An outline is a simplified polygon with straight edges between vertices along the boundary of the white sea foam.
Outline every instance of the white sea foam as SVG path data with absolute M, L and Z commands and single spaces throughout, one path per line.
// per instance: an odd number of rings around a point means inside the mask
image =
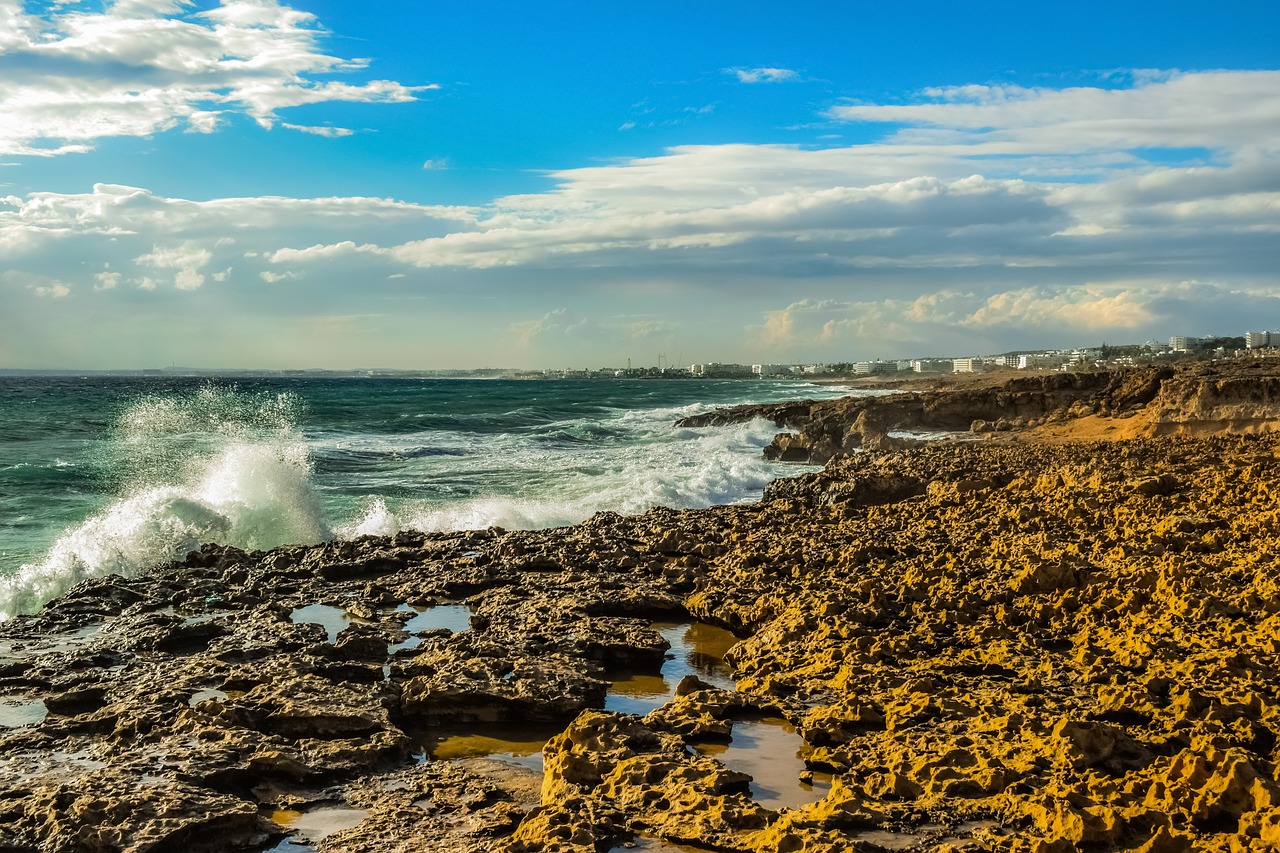
M 442 530 L 485 528 L 533 529 L 576 523 L 602 510 L 636 514 L 655 506 L 692 508 L 757 499 L 768 481 L 799 470 L 766 462 L 759 453 L 777 430 L 769 421 L 699 429 L 671 427 L 677 418 L 705 410 L 703 405 L 626 409 L 553 423 L 513 421 L 508 431 L 483 433 L 440 429 L 408 433 L 348 432 L 343 424 L 309 441 L 298 430 L 300 401 L 288 394 L 250 394 L 209 386 L 192 395 L 141 398 L 117 419 L 101 468 L 115 473 L 116 497 L 59 536 L 43 557 L 0 579 L 0 619 L 35 608 L 84 579 L 115 573 L 130 575 L 152 565 L 180 558 L 206 541 L 260 550 L 288 543 L 313 543 L 333 536 L 388 535 L 403 529 Z M 319 479 L 328 505 L 326 515 L 315 480 Z M 329 466 L 315 473 L 312 454 Z M 826 389 L 805 389 L 805 395 L 820 396 Z
M 112 450 L 121 472 L 121 495 L 82 523 L 64 532 L 40 561 L 21 566 L 16 574 L 0 578 L 0 620 L 32 609 L 84 579 L 118 573 L 126 576 L 152 565 L 179 558 L 208 541 L 252 549 L 323 540 L 332 537 L 311 482 L 311 466 L 304 441 L 281 414 L 283 406 L 273 398 L 260 398 L 224 389 L 205 388 L 193 400 L 142 400 L 121 417 Z
M 494 525 L 510 529 L 535 529 L 577 523 L 604 509 L 630 515 L 654 507 L 693 508 L 758 499 L 765 485 L 780 474 L 794 472 L 763 460 L 760 451 L 777 430 L 767 421 L 704 429 L 672 429 L 671 422 L 682 412 L 666 409 L 623 413 L 608 423 L 629 433 L 628 440 L 546 448 L 510 436 L 498 442 L 502 447 L 484 455 L 474 464 L 488 464 L 491 455 L 501 455 L 504 465 L 528 471 L 520 486 L 507 494 L 480 494 L 465 498 L 393 500 L 373 497 L 351 521 L 336 528 L 339 535 L 390 534 L 400 529 L 443 530 L 483 528 Z

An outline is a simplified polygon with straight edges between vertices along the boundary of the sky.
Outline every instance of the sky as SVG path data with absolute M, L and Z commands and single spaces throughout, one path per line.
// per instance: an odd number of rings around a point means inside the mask
M 491 0 L 480 2 L 295 0 L 0 0 L 0 368 L 571 368 L 722 361 L 788 363 L 949 356 L 1280 329 L 1280 3 L 1242 2 L 842 2 Z

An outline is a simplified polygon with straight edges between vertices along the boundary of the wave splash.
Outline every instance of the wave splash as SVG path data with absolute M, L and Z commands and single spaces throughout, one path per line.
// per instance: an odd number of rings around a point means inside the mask
M 291 394 L 248 394 L 226 387 L 206 386 L 188 397 L 149 396 L 136 401 L 117 419 L 108 444 L 106 465 L 113 473 L 117 497 L 96 514 L 62 534 L 39 562 L 22 565 L 14 575 L 0 578 L 0 620 L 34 609 L 82 580 L 115 573 L 128 575 L 152 565 L 180 558 L 206 541 L 262 550 L 288 543 L 323 541 L 333 537 L 311 480 L 312 466 L 306 443 L 297 428 L 302 403 Z
M 702 407 L 692 407 L 621 412 L 608 420 L 603 431 L 599 422 L 550 425 L 540 438 L 580 435 L 592 431 L 626 437 L 619 440 L 548 441 L 511 437 L 496 442 L 489 452 L 525 474 L 517 487 L 443 499 L 398 499 L 372 495 L 349 521 L 336 527 L 339 536 L 388 535 L 405 528 L 432 531 L 485 528 L 536 529 L 577 523 L 602 510 L 634 515 L 655 506 L 697 508 L 758 499 L 766 485 L 782 472 L 776 464 L 765 461 L 760 451 L 778 430 L 767 421 L 703 429 L 672 429 L 671 422 Z

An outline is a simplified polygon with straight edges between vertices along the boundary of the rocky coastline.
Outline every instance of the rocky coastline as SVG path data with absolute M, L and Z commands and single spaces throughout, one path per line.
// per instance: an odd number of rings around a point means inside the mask
M 1258 359 L 1099 371 L 1072 372 L 971 378 L 964 386 L 934 379 L 899 384 L 898 393 L 768 405 L 747 405 L 721 409 L 682 419 L 677 425 L 688 427 L 721 425 L 762 418 L 784 429 L 765 450 L 765 457 L 781 461 L 823 464 L 834 457 L 859 450 L 884 450 L 908 446 L 893 431 L 913 430 L 974 433 L 1021 431 L 1098 417 L 1127 437 L 1262 432 L 1280 429 L 1280 370 L 1275 359 Z
M 773 445 L 776 459 L 825 460 L 823 471 L 775 481 L 758 504 L 597 517 L 557 530 L 397 534 L 251 553 L 213 545 L 138 577 L 87 581 L 34 615 L 0 623 L 0 851 L 622 851 L 1110 851 L 1260 851 L 1280 848 L 1280 573 L 1280 365 L 1254 364 L 1048 376 L 998 385 L 712 413 L 691 426 L 763 415 L 794 431 Z M 642 715 L 607 709 L 627 676 L 657 677 L 673 646 L 664 623 L 728 629 L 734 689 L 690 673 Z M 761 720 L 793 734 L 803 766 L 764 770 L 809 793 L 781 807 L 761 794 L 760 781 L 715 757 Z M 444 744 L 512 740 L 514 731 L 533 744 L 518 762 L 497 749 L 449 750 Z M 903 429 L 954 430 L 967 440 L 914 442 L 890 434 Z

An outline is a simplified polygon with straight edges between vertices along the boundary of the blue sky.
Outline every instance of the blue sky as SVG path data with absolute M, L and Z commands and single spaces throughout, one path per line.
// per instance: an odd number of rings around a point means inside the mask
M 1256 3 L 538 3 L 324 2 L 127 0 L 59 3 L 0 0 L 0 367 L 135 367 L 171 364 L 283 367 L 589 366 L 667 360 L 804 361 L 951 354 L 1280 328 L 1280 6 Z

